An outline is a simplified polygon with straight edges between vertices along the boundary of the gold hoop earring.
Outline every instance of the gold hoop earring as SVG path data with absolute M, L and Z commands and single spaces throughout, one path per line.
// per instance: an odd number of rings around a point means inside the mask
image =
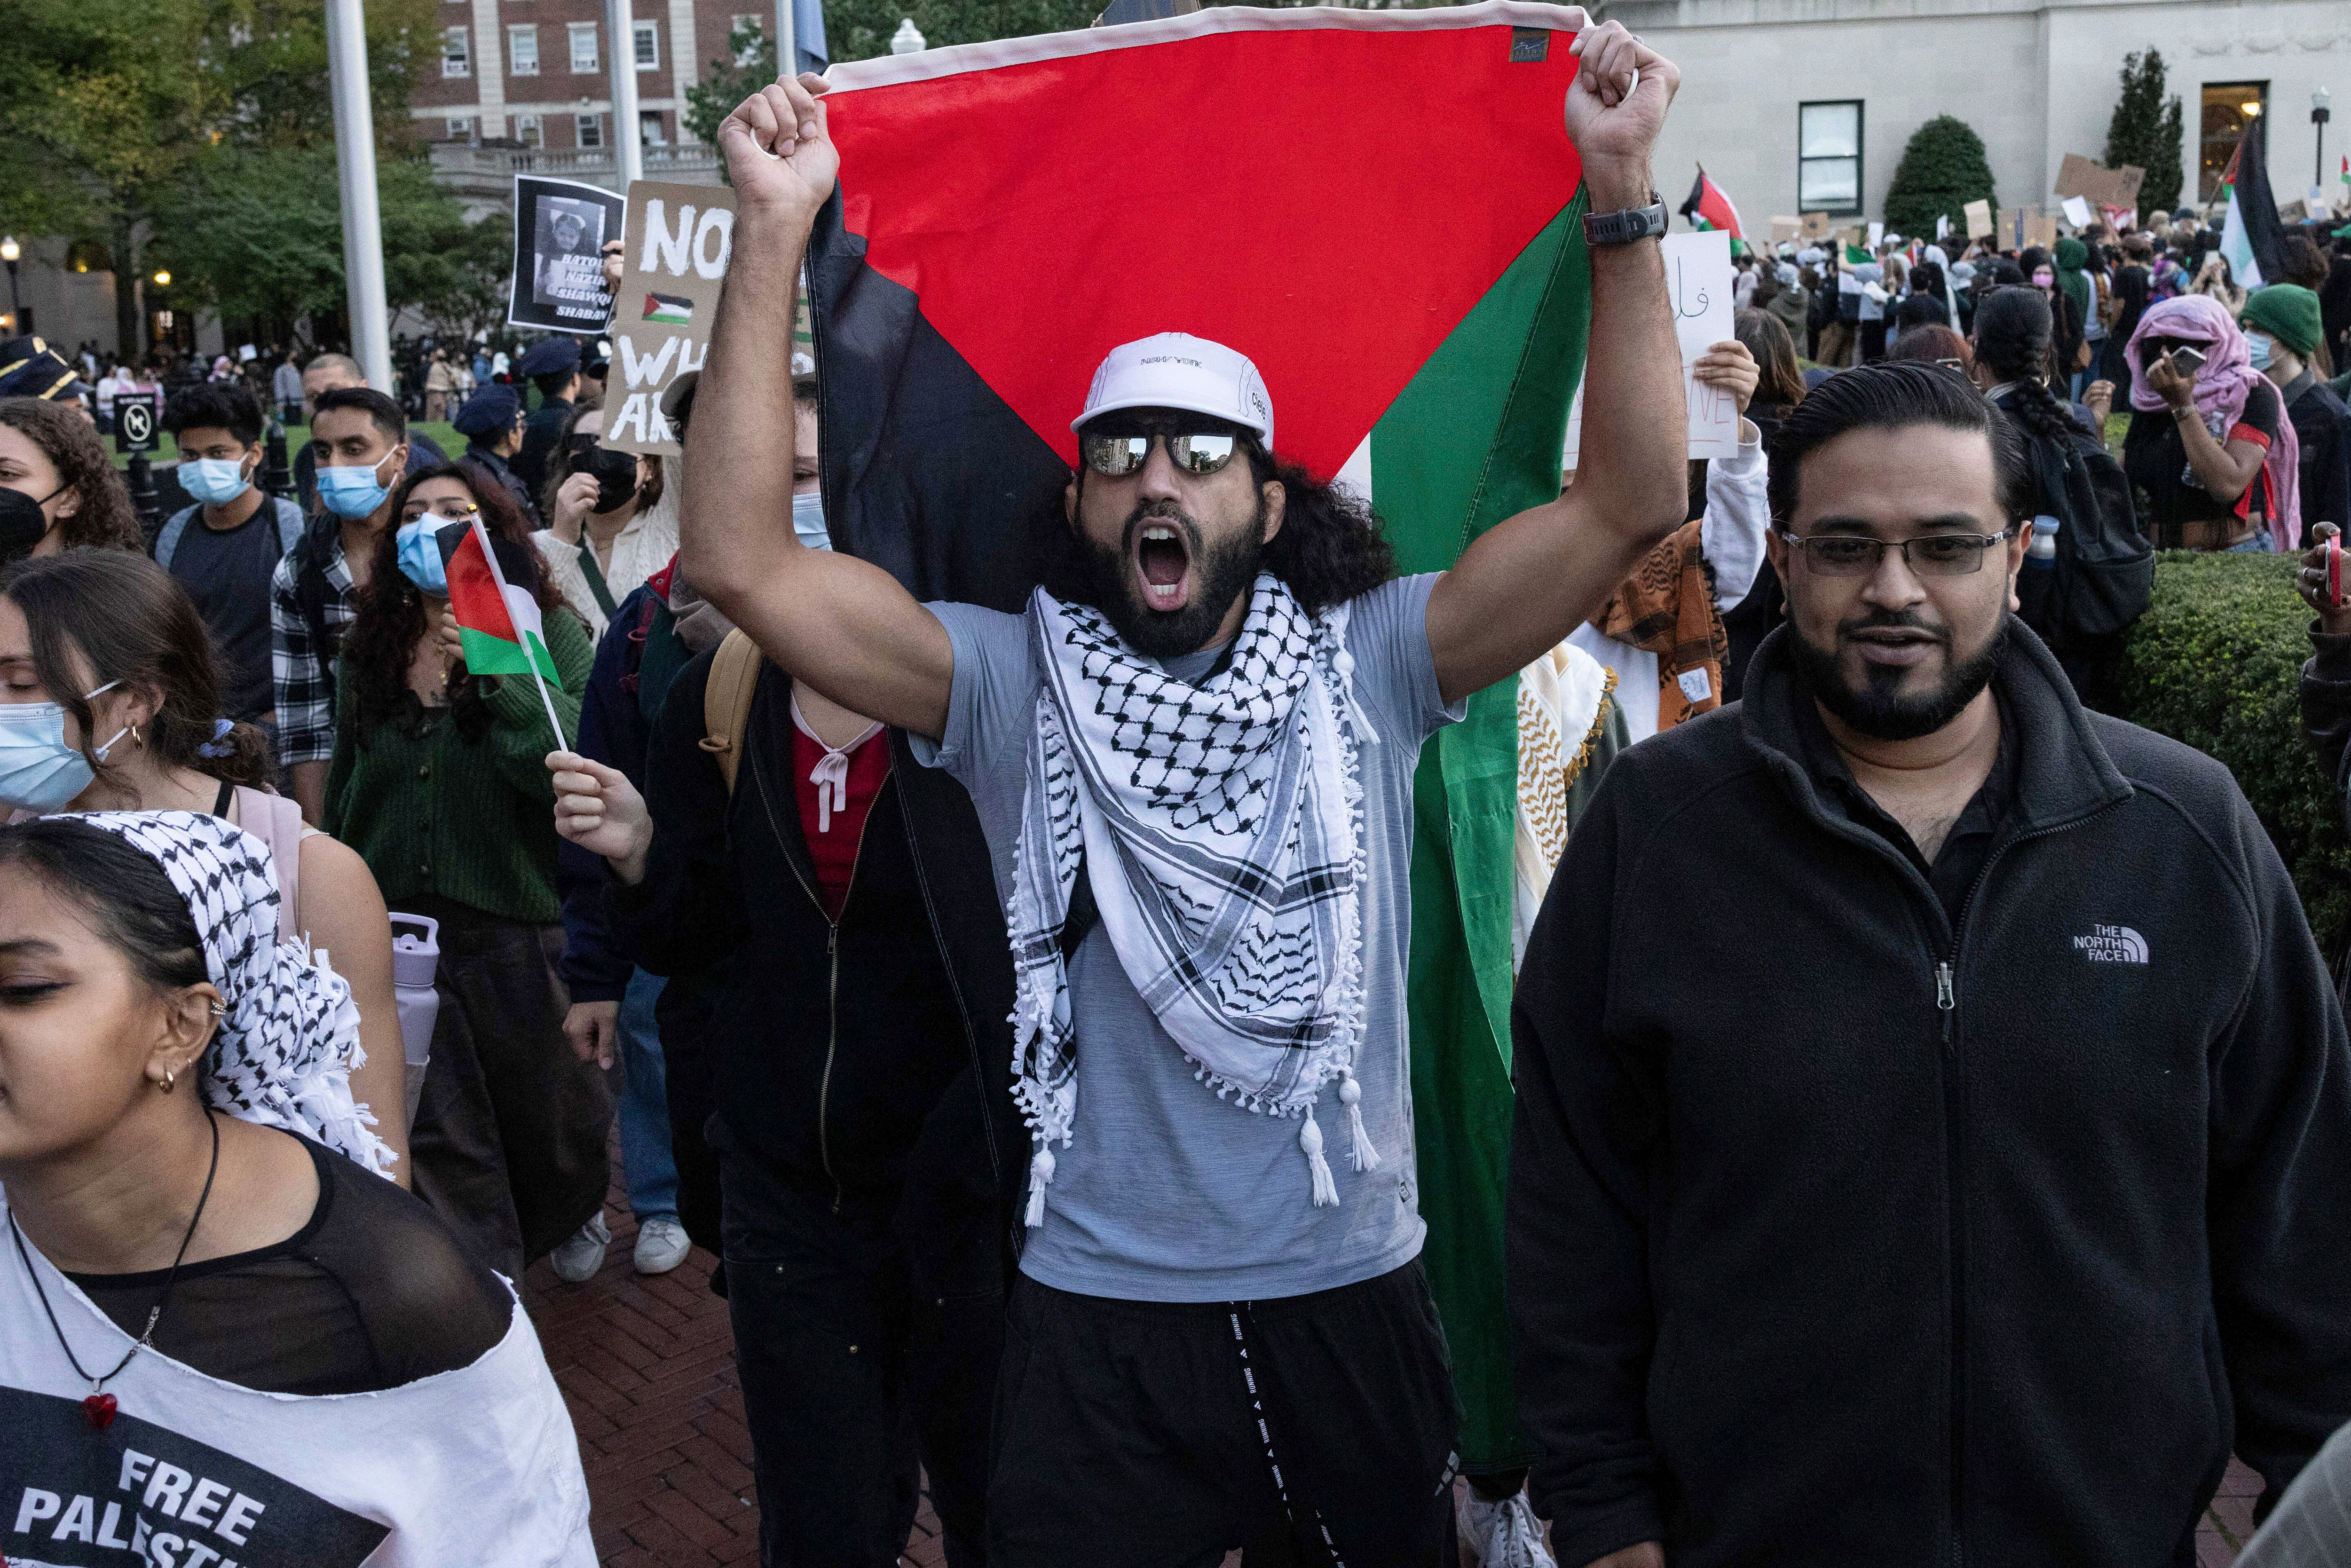
M 168 1095 L 175 1090 L 176 1077 L 174 1071 L 167 1069 L 160 1086 L 161 1092 Z
M 143 747 L 143 740 L 138 726 L 135 722 L 128 727 L 131 738 L 134 746 Z

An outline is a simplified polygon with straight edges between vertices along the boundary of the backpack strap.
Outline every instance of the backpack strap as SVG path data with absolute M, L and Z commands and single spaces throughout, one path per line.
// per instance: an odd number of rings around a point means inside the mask
M 178 542 L 199 508 L 194 504 L 171 516 L 157 535 L 152 558 L 168 571 L 176 550 Z
M 239 825 L 268 845 L 275 866 L 279 893 L 278 932 L 280 941 L 299 941 L 305 933 L 300 919 L 299 845 L 306 835 L 298 804 L 290 799 L 241 785 L 235 790 Z
M 736 785 L 749 715 L 762 662 L 758 648 L 740 628 L 730 631 L 714 653 L 705 695 L 705 734 L 699 745 L 716 758 L 730 797 Z

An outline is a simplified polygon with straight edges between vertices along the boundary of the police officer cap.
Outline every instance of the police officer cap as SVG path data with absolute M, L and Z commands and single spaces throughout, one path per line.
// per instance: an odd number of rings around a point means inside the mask
M 0 396 L 20 396 L 56 401 L 72 401 L 81 392 L 77 371 L 60 353 L 37 336 L 25 335 L 0 345 Z
M 451 423 L 459 434 L 471 437 L 501 437 L 510 432 L 521 412 L 521 402 L 511 386 L 493 382 L 481 387 L 459 410 Z
M 569 372 L 580 365 L 580 347 L 578 339 L 568 336 L 556 336 L 540 341 L 527 350 L 517 368 L 517 373 L 528 377 Z

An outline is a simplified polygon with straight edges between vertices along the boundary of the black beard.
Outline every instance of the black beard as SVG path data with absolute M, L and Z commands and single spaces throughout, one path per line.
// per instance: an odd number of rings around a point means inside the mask
M 1261 497 L 1252 524 L 1222 547 L 1211 551 L 1199 527 L 1170 501 L 1140 504 L 1130 516 L 1116 548 L 1106 548 L 1081 534 L 1081 542 L 1091 599 L 1130 648 L 1149 658 L 1168 659 L 1197 652 L 1209 643 L 1232 604 L 1253 585 L 1264 551 L 1265 504 Z M 1169 524 L 1186 532 L 1196 588 L 1185 608 L 1172 612 L 1152 609 L 1140 596 L 1130 540 L 1145 519 Z
M 1935 733 L 1955 719 L 1987 686 L 1998 666 L 2009 632 L 2005 614 L 1976 655 L 1949 666 L 1942 682 L 1932 693 L 1907 697 L 1896 693 L 1907 669 L 1870 665 L 1865 683 L 1858 690 L 1844 683 L 1835 649 L 1823 649 L 1809 641 L 1792 620 L 1788 628 L 1798 672 L 1821 705 L 1854 732 L 1882 741 L 1904 741 Z M 1840 634 L 1865 629 L 1898 627 L 1934 631 L 1915 619 L 1905 615 L 1869 615 L 1840 624 Z M 1948 654 L 1951 645 L 1946 632 L 1942 639 Z

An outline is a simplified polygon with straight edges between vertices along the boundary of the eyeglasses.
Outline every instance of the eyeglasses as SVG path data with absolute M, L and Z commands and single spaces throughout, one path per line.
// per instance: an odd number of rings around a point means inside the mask
M 1919 577 L 1952 577 L 1973 574 L 1980 569 L 1986 551 L 2011 536 L 2011 529 L 1990 535 L 1955 533 L 1929 535 L 1907 540 L 1890 541 L 1862 535 L 1837 534 L 1804 537 L 1781 529 L 1782 539 L 1805 558 L 1809 569 L 1823 576 L 1858 577 L 1875 574 L 1888 549 L 1900 551 L 1908 569 Z
M 1229 432 L 1154 424 L 1138 434 L 1083 434 L 1080 447 L 1087 466 L 1104 477 L 1123 477 L 1136 472 L 1146 463 L 1154 442 L 1164 438 L 1171 463 L 1179 470 L 1199 477 L 1221 472 L 1238 448 L 1238 438 Z

